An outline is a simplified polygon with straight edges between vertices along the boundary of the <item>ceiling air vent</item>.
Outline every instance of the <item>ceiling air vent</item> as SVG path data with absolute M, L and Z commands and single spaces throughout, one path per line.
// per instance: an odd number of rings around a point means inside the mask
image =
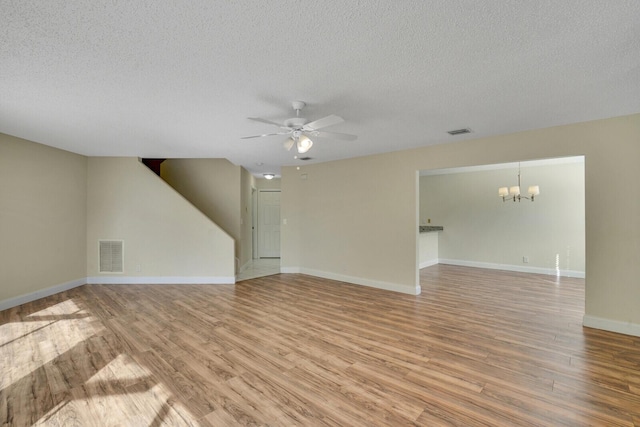
M 123 240 L 100 240 L 99 243 L 100 267 L 99 272 L 104 273 L 123 273 Z
M 312 159 L 312 158 L 307 156 L 305 157 L 300 157 L 299 160 L 303 161 L 307 161 Z
M 468 128 L 464 128 L 462 129 L 453 130 L 446 132 L 449 133 L 451 135 L 457 135 L 471 133 L 471 130 Z

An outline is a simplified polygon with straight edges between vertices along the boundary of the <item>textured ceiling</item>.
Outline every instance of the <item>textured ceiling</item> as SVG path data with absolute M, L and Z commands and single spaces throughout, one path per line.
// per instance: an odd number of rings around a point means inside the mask
M 339 1 L 223 1 L 199 0 L 160 2 L 153 0 L 120 1 L 114 0 L 1 0 L 0 5 L 0 132 L 90 156 L 191 157 L 227 158 L 254 173 L 279 172 L 280 166 L 300 163 L 282 148 L 283 136 L 243 140 L 239 137 L 270 132 L 278 129 L 246 118 L 260 117 L 279 122 L 293 115 L 291 100 L 307 101 L 304 117 L 313 120 L 333 113 L 342 116 L 346 122 L 325 130 L 359 135 L 357 142 L 318 140 L 309 153 L 313 163 L 640 112 L 640 0 L 514 1 Z M 470 135 L 451 137 L 445 131 L 465 127 L 473 129 Z

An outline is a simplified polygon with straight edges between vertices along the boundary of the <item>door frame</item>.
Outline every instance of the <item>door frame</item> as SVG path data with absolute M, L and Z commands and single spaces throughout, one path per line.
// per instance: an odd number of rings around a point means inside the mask
M 252 259 L 259 259 L 258 252 L 258 190 L 252 186 L 251 189 L 251 196 L 252 228 Z

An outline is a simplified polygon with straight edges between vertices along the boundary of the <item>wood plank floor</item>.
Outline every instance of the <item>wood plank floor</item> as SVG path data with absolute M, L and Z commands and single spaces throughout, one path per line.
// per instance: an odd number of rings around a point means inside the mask
M 421 270 L 422 295 L 410 296 L 301 275 L 277 275 L 238 283 L 234 286 L 96 285 L 82 287 L 0 312 L 0 425 L 38 425 L 83 426 L 124 425 L 141 426 L 182 425 L 224 426 L 228 425 L 431 426 L 640 426 L 640 338 L 583 328 L 584 280 L 439 265 Z

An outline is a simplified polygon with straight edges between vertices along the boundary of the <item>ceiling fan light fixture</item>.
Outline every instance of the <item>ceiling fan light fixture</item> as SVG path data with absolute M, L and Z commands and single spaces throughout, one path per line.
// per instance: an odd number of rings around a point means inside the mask
M 277 132 L 241 137 L 241 139 L 246 139 L 285 135 L 290 137 L 283 143 L 283 147 L 288 151 L 295 145 L 299 154 L 305 153 L 310 150 L 314 143 L 309 137 L 329 138 L 346 141 L 353 141 L 357 139 L 356 135 L 326 131 L 321 129 L 342 123 L 345 120 L 334 114 L 311 121 L 301 116 L 300 112 L 307 105 L 302 101 L 293 101 L 291 104 L 296 113 L 295 117 L 287 119 L 281 124 L 272 120 L 256 117 L 249 117 L 248 119 L 254 121 L 275 126 L 278 128 Z
M 307 137 L 303 135 L 298 140 L 297 145 L 297 149 L 300 154 L 305 153 L 313 146 L 313 141 L 312 141 Z
M 288 138 L 284 143 L 283 145 L 286 150 L 289 151 L 290 151 L 293 146 L 295 143 L 296 142 L 292 139 L 294 138 Z

